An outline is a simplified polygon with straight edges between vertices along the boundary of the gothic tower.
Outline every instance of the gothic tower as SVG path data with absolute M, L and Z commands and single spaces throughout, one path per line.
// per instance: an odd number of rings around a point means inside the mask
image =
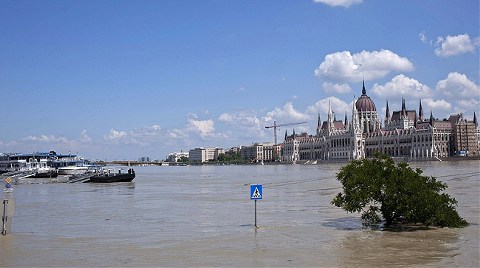
M 419 116 L 418 118 L 419 122 L 423 122 L 424 120 L 424 114 L 421 101 L 420 99 L 419 108 Z
M 386 112 L 384 122 L 384 127 L 387 128 L 387 127 L 390 123 L 391 122 L 391 118 L 389 108 L 388 100 L 387 99 L 386 106 Z

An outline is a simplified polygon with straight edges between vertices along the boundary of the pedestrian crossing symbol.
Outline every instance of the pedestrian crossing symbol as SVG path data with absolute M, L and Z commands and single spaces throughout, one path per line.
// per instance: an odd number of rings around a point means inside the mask
M 262 199 L 262 185 L 254 184 L 256 185 L 250 185 L 251 190 L 250 193 L 250 199 L 253 200 L 258 200 Z

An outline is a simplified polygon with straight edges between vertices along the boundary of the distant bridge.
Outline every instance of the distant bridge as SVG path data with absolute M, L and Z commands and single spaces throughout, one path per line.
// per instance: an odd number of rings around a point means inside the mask
M 130 161 L 122 160 L 124 161 L 119 161 L 103 162 L 103 163 L 112 165 L 137 166 L 153 166 L 172 165 L 179 165 L 184 163 L 166 162 L 150 162 L 134 161 Z

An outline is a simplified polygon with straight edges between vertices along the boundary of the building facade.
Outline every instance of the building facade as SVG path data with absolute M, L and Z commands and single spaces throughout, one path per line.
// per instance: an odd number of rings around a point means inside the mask
M 177 162 L 183 158 L 189 158 L 189 152 L 172 152 L 174 153 L 170 153 L 167 157 L 167 162 Z
M 252 162 L 272 162 L 279 159 L 280 152 L 281 146 L 279 145 L 274 145 L 271 143 L 256 143 L 250 146 L 241 146 L 240 150 L 240 154 L 243 159 L 248 160 Z
M 197 162 L 201 163 L 217 159 L 220 154 L 224 154 L 225 153 L 224 149 L 220 148 L 215 148 L 211 147 L 209 148 L 199 147 L 189 151 L 189 161 L 192 162 Z
M 422 105 L 420 101 L 418 114 L 416 110 L 407 110 L 403 98 L 401 111 L 395 111 L 390 115 L 389 106 L 387 102 L 384 124 L 383 128 L 378 116 L 375 104 L 366 93 L 365 87 L 363 83 L 362 95 L 353 102 L 351 122 L 347 121 L 346 114 L 344 122 L 336 119 L 330 105 L 326 121 L 322 122 L 319 114 L 316 135 L 310 135 L 306 133 L 286 135 L 282 146 L 281 157 L 282 161 L 290 162 L 305 161 L 339 161 L 372 157 L 378 152 L 394 157 L 406 159 L 435 159 L 453 156 L 479 156 L 479 130 L 475 112 L 473 121 L 467 121 L 462 114 L 454 115 L 442 121 L 434 119 L 432 113 L 427 121 L 424 117 Z

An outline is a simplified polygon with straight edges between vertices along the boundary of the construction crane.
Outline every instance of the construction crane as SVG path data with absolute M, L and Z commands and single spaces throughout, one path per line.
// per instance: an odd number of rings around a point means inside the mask
M 274 130 L 274 144 L 277 145 L 277 128 L 279 127 L 295 125 L 298 125 L 308 123 L 306 122 L 298 122 L 292 123 L 278 124 L 277 126 L 276 122 L 275 120 L 272 126 L 265 126 L 266 129 L 273 128 Z

